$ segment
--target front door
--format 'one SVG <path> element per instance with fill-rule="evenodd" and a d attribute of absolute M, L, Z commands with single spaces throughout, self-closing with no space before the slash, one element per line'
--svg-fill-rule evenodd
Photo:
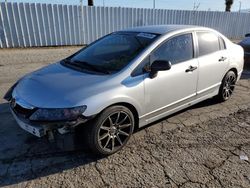
<path fill-rule="evenodd" d="M 151 53 L 150 58 L 150 64 L 156 60 L 163 60 L 170 61 L 172 65 L 171 69 L 166 71 L 159 71 L 157 76 L 151 80 L 146 74 L 145 83 L 145 101 L 147 107 L 145 117 L 148 121 L 157 119 L 157 115 L 158 116 L 174 108 L 195 96 L 196 94 L 198 74 L 198 61 L 194 57 L 193 37 L 192 33 L 187 33 L 176 36 L 168 40 L 164 43 L 161 46 Z"/>

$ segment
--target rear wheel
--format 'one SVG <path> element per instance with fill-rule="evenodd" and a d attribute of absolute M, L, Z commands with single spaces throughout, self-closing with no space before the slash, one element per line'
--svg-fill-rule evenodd
<path fill-rule="evenodd" d="M 221 84 L 218 96 L 217 96 L 219 100 L 223 102 L 224 101 L 228 100 L 231 96 L 232 95 L 235 88 L 236 79 L 237 79 L 236 75 L 233 71 L 229 71 L 225 76 L 222 81 L 222 84 Z"/>
<path fill-rule="evenodd" d="M 103 155 L 109 155 L 114 153 L 118 151 L 123 147 L 124 147 L 132 134 L 134 129 L 134 118 L 132 112 L 127 108 L 123 106 L 113 106 L 108 108 L 101 113 L 94 121 L 94 122 L 89 125 L 89 129 L 87 133 L 88 137 L 88 142 L 89 146 L 95 153 Z"/>

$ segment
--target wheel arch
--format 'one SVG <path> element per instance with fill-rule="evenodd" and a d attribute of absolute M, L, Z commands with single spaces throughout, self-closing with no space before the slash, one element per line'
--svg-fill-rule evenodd
<path fill-rule="evenodd" d="M 230 68 L 225 75 L 230 71 L 233 71 L 235 74 L 237 79 L 238 77 L 238 72 L 236 68 L 234 67 L 232 68 Z"/>
<path fill-rule="evenodd" d="M 113 106 L 123 106 L 129 109 L 132 113 L 134 117 L 135 123 L 134 131 L 136 131 L 139 127 L 139 114 L 137 110 L 134 105 L 131 104 L 127 102 L 117 102 L 119 103 L 115 103 L 110 105 L 103 109 L 100 113 L 106 109 Z"/>
<path fill-rule="evenodd" d="M 227 95 L 225 96 L 224 97 L 224 92 L 223 93 L 224 89 L 223 90 L 225 82 L 225 80 L 226 78 L 229 73 L 232 72 L 235 74 L 236 80 L 238 76 L 238 74 L 237 69 L 233 67 L 234 68 L 231 68 L 227 71 L 222 80 L 219 90 L 218 95 L 215 97 L 217 98 L 219 102 L 223 102 L 229 99 L 231 96 L 233 92 L 234 88 L 234 85 L 232 89 L 231 86 L 231 83 L 228 84 L 230 84 L 229 86 L 225 86 L 226 87 L 230 87 L 231 91 L 231 95 L 229 91 L 225 91 L 227 93 L 228 93 L 228 97 Z M 235 82 L 238 80 L 233 81 Z"/>

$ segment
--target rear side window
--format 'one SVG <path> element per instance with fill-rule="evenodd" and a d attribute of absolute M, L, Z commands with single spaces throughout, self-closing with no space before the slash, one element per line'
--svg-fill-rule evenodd
<path fill-rule="evenodd" d="M 223 39 L 220 37 L 219 38 L 220 50 L 222 50 L 226 49 L 225 43 Z"/>
<path fill-rule="evenodd" d="M 207 55 L 220 50 L 220 45 L 219 40 L 217 35 L 211 32 L 197 32 L 198 41 L 199 49 L 199 56 L 202 56 Z"/>
<path fill-rule="evenodd" d="M 185 34 L 178 36 L 172 38 L 163 44 L 151 54 L 151 62 L 155 61 L 156 60 L 165 60 L 169 61 L 173 64 L 174 64 L 189 60 L 193 58 L 193 42 L 192 35 L 190 32 L 189 34 Z"/>

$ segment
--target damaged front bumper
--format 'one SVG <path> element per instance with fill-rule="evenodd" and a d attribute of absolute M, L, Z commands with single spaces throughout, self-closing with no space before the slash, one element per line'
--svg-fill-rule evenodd
<path fill-rule="evenodd" d="M 22 129 L 38 137 L 41 137 L 46 135 L 46 131 L 42 125 L 36 125 L 31 123 L 27 121 L 23 118 L 18 117 L 12 109 L 13 108 L 10 108 L 11 112 L 17 123 Z"/>
<path fill-rule="evenodd" d="M 55 132 L 59 133 L 60 134 L 64 134 L 69 133 L 73 131 L 75 127 L 88 121 L 91 118 L 78 118 L 77 120 L 71 121 L 67 121 L 61 122 L 63 121 L 55 122 L 34 122 L 27 119 L 18 114 L 13 110 L 11 106 L 10 105 L 10 110 L 18 125 L 24 130 L 30 133 L 35 136 L 40 137 L 42 137 L 48 135 L 49 137 L 49 139 L 53 139 L 53 136 Z"/>

